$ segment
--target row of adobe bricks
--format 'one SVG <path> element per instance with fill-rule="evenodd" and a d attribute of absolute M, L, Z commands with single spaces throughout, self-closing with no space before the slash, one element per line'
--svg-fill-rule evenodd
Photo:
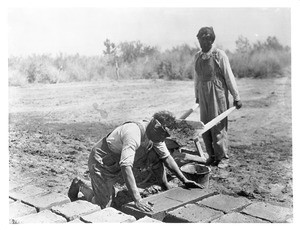
<path fill-rule="evenodd" d="M 83 200 L 71 202 L 67 196 L 59 193 L 52 193 L 41 188 L 29 184 L 21 186 L 19 183 L 10 183 L 9 200 L 9 223 L 51 223 L 56 222 L 60 223 L 64 222 L 75 223 L 88 223 L 111 222 L 115 223 L 132 222 L 203 222 L 207 223 L 211 222 L 244 223 L 260 223 L 265 222 L 269 223 L 280 222 L 292 222 L 292 209 L 287 207 L 283 207 L 262 202 L 254 202 L 244 197 L 236 197 L 217 193 L 208 189 L 187 189 L 179 187 L 145 198 L 145 202 L 150 202 L 153 206 L 153 211 L 149 213 L 145 213 L 138 210 L 134 207 L 133 203 L 129 203 L 123 206 L 121 211 L 113 208 L 108 208 L 101 210 L 99 206 L 93 204 Z"/>

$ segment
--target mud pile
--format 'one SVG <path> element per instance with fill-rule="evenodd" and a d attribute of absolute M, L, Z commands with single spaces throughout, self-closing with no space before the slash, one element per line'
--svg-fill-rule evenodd
<path fill-rule="evenodd" d="M 181 120 L 177 122 L 173 130 L 170 131 L 171 136 L 170 139 L 176 142 L 179 146 L 180 147 L 194 148 L 194 144 L 193 139 L 196 135 L 197 133 L 197 131 L 192 125 L 188 124 L 185 120 Z M 169 147 L 170 144 L 166 141 L 169 149 L 172 149 L 171 146 Z"/>

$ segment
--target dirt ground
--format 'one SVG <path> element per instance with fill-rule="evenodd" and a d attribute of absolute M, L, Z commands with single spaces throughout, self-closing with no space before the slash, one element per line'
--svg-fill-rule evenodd
<path fill-rule="evenodd" d="M 150 117 L 154 113 L 161 110 L 168 110 L 178 117 L 194 104 L 193 82 L 187 81 L 133 80 L 131 81 L 57 84 L 53 85 L 39 85 L 9 88 L 9 180 L 20 181 L 30 180 L 33 184 L 55 192 L 66 194 L 72 179 L 76 176 L 89 180 L 88 174 L 87 161 L 89 153 L 95 142 L 117 125 L 128 120 L 137 120 Z M 233 112 L 229 117 L 229 138 L 230 142 L 229 155 L 229 167 L 222 169 L 212 167 L 209 187 L 223 193 L 240 195 L 252 199 L 261 200 L 289 207 L 293 206 L 292 148 L 291 89 L 291 80 L 290 75 L 288 71 L 285 78 L 281 78 L 257 80 L 253 79 L 241 79 L 237 81 L 243 104 L 242 109 Z M 199 119 L 199 111 L 195 111 L 188 119 L 195 121 Z M 192 135 L 187 140 L 186 144 L 193 147 L 192 142 Z M 178 162 L 180 165 L 187 162 Z"/>

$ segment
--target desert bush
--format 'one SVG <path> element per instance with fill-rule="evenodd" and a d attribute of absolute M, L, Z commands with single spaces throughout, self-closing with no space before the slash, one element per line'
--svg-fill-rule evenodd
<path fill-rule="evenodd" d="M 151 79 L 180 80 L 189 80 L 193 79 L 194 71 L 194 56 L 199 49 L 185 44 L 177 46 L 162 52 L 155 47 L 144 44 L 138 41 L 128 42 L 122 42 L 117 45 L 108 39 L 104 42 L 105 48 L 102 55 L 93 56 L 73 55 L 64 55 L 61 53 L 55 57 L 48 54 L 42 55 L 33 55 L 26 57 L 10 57 L 8 61 L 9 77 L 9 85 L 23 85 L 29 83 L 53 83 L 83 81 L 95 81 L 103 79 Z M 291 65 L 291 52 L 289 47 L 283 47 L 275 37 L 268 37 L 265 42 L 258 41 L 252 45 L 247 38 L 240 36 L 236 42 L 236 50 L 233 52 L 227 52 L 235 76 L 240 78 L 247 77 L 261 78 L 273 76 L 282 76 L 284 68 Z M 116 68 L 116 64 L 118 68 L 119 77 L 117 77 Z"/>
<path fill-rule="evenodd" d="M 10 68 L 9 67 L 8 74 L 8 82 L 9 86 L 23 86 L 27 84 L 28 82 L 25 75 L 18 70 Z"/>
<path fill-rule="evenodd" d="M 266 41 L 264 42 L 259 41 L 251 45 L 247 39 L 243 37 L 239 37 L 239 38 L 236 42 L 236 46 L 237 48 L 235 53 L 229 53 L 228 57 L 229 56 L 232 69 L 236 77 L 242 78 L 245 77 L 261 78 L 272 77 L 281 77 L 284 73 L 284 69 L 291 64 L 291 55 L 289 47 L 283 47 L 278 41 L 276 37 L 268 37 Z"/>
<path fill-rule="evenodd" d="M 129 42 L 121 42 L 118 46 L 119 54 L 119 58 L 121 62 L 125 63 L 129 63 L 129 64 L 139 59 L 147 56 L 150 57 L 157 53 L 158 51 L 157 47 L 150 46 L 142 43 L 139 41 L 133 41 Z"/>
<path fill-rule="evenodd" d="M 276 76 L 278 77 L 283 75 L 283 71 L 286 67 L 290 65 L 290 52 L 277 51 L 271 50 L 262 51 L 256 52 L 249 54 L 236 54 L 231 56 L 230 60 L 233 71 L 236 77 L 240 78 L 247 77 L 262 78 Z"/>
<path fill-rule="evenodd" d="M 196 53 L 197 49 L 184 44 L 185 45 L 178 46 L 170 50 L 165 51 L 165 52 L 162 56 L 161 61 L 158 66 L 156 72 L 157 70 L 157 75 L 161 78 L 169 80 L 177 80 L 192 79 L 194 70 L 193 71 L 194 65 L 193 67 L 194 54 Z"/>
<path fill-rule="evenodd" d="M 281 63 L 280 59 L 277 55 L 278 52 L 270 50 L 270 51 L 262 53 L 262 52 L 255 53 L 250 57 L 250 61 L 249 65 L 251 69 L 252 73 L 252 77 L 258 78 L 258 77 L 262 78 L 267 77 L 273 75 L 281 76 L 282 75 L 282 71 L 284 67 Z"/>
<path fill-rule="evenodd" d="M 55 83 L 58 78 L 59 70 L 52 64 L 52 60 L 50 55 L 42 55 L 40 56 L 35 55 L 25 58 L 16 58 L 12 57 L 9 61 L 9 84 L 19 82 L 23 84 L 32 83 Z"/>

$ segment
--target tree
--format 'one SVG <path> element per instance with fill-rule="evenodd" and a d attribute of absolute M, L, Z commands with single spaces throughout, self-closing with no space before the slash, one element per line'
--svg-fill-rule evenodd
<path fill-rule="evenodd" d="M 106 55 L 109 55 L 114 53 L 116 48 L 115 44 L 108 39 L 107 38 L 104 42 L 104 45 L 106 49 L 102 52 Z"/>
<path fill-rule="evenodd" d="M 271 37 L 269 36 L 266 41 L 265 44 L 266 48 L 276 50 L 283 50 L 283 46 L 280 44 L 278 40 L 275 36 Z"/>
<path fill-rule="evenodd" d="M 239 53 L 247 53 L 251 51 L 251 46 L 249 40 L 245 37 L 243 37 L 242 35 L 238 37 L 238 41 L 237 39 L 235 43 L 236 45 L 236 52 Z"/>
<path fill-rule="evenodd" d="M 120 49 L 120 57 L 122 61 L 127 63 L 131 63 L 139 58 L 147 56 L 151 56 L 157 52 L 158 52 L 157 48 L 156 47 L 152 47 L 144 44 L 139 41 L 132 41 L 130 42 L 123 42 L 118 45 L 118 46 Z"/>
<path fill-rule="evenodd" d="M 116 77 L 118 81 L 119 77 L 119 68 L 118 61 L 117 48 L 115 44 L 108 39 L 107 38 L 104 42 L 105 50 L 103 52 L 106 57 L 107 55 L 108 60 L 108 64 L 115 66 L 116 70 Z"/>

